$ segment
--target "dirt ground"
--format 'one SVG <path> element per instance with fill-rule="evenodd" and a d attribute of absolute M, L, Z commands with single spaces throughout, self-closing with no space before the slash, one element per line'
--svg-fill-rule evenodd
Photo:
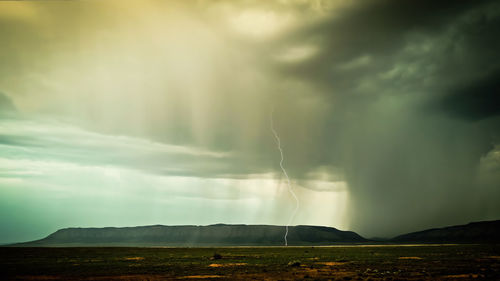
<path fill-rule="evenodd" d="M 371 245 L 356 246 L 310 247 L 235 247 L 213 248 L 33 248 L 0 248 L 0 280 L 198 280 L 374 280 L 500 280 L 500 245 Z"/>

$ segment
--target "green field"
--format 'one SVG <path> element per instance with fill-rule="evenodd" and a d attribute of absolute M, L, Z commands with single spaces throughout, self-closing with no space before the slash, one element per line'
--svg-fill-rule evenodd
<path fill-rule="evenodd" d="M 500 280 L 500 245 L 430 245 L 408 246 L 376 246 L 295 247 L 234 247 L 212 248 L 55 248 L 0 248 L 0 280 L 173 280 L 177 279 L 210 280 L 375 280 Z"/>

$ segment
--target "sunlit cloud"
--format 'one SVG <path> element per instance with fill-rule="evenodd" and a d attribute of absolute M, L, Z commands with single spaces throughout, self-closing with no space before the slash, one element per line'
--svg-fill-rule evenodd
<path fill-rule="evenodd" d="M 230 21 L 235 31 L 239 32 L 245 35 L 258 38 L 265 38 L 274 35 L 279 32 L 282 31 L 292 24 L 294 19 L 291 15 L 283 15 L 279 14 L 274 11 L 258 10 L 246 10 L 236 14 Z"/>

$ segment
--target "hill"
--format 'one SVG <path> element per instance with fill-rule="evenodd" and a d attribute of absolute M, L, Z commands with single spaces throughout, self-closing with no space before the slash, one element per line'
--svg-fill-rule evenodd
<path fill-rule="evenodd" d="M 81 228 L 67 228 L 59 230 L 42 239 L 30 242 L 15 244 L 14 246 L 130 246 L 243 246 L 247 245 L 262 246 L 283 245 L 285 230 L 284 226 L 264 225 L 238 225 L 216 224 L 217 225 L 199 226 L 190 225 L 178 226 L 166 226 L 162 225 L 129 227 Z M 288 245 L 315 245 L 348 244 L 366 242 L 367 240 L 354 232 L 338 230 L 330 227 L 310 226 L 289 226 Z"/>
<path fill-rule="evenodd" d="M 500 243 L 500 220 L 490 221 L 474 222 L 464 225 L 460 225 L 441 228 L 436 228 L 410 233 L 398 236 L 390 240 L 390 242 L 399 243 Z"/>

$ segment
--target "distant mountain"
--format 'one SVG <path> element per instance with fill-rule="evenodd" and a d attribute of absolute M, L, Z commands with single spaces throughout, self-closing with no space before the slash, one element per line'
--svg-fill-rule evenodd
<path fill-rule="evenodd" d="M 66 228 L 57 231 L 43 239 L 30 242 L 16 244 L 13 246 L 232 246 L 255 245 L 259 246 L 276 245 L 283 245 L 285 230 L 284 226 L 262 225 L 237 225 L 215 224 L 217 225 L 198 226 L 187 225 L 183 226 L 165 226 L 161 225 L 132 227 L 78 228 Z M 338 230 L 330 227 L 310 226 L 289 226 L 288 245 L 323 245 L 360 243 L 369 241 L 354 232 Z"/>
<path fill-rule="evenodd" d="M 10 245 L 10 246 L 33 247 L 68 246 L 184 246 L 192 247 L 201 246 L 273 246 L 284 245 L 285 226 L 263 225 L 240 225 L 214 224 L 216 225 L 200 226 L 189 225 L 179 226 L 166 226 L 162 225 L 129 227 L 81 228 L 69 228 L 61 229 L 40 240 Z M 462 225 L 431 229 L 401 235 L 391 239 L 376 239 L 368 240 L 351 231 L 342 231 L 331 227 L 311 226 L 289 226 L 288 245 L 318 245 L 374 243 L 500 243 L 500 220 L 492 221 L 475 222 Z"/>
<path fill-rule="evenodd" d="M 441 228 L 430 229 L 422 231 L 410 233 L 398 236 L 390 240 L 390 242 L 399 243 L 500 243 L 500 220 L 490 221 L 474 222 L 464 225 L 453 226 Z"/>

